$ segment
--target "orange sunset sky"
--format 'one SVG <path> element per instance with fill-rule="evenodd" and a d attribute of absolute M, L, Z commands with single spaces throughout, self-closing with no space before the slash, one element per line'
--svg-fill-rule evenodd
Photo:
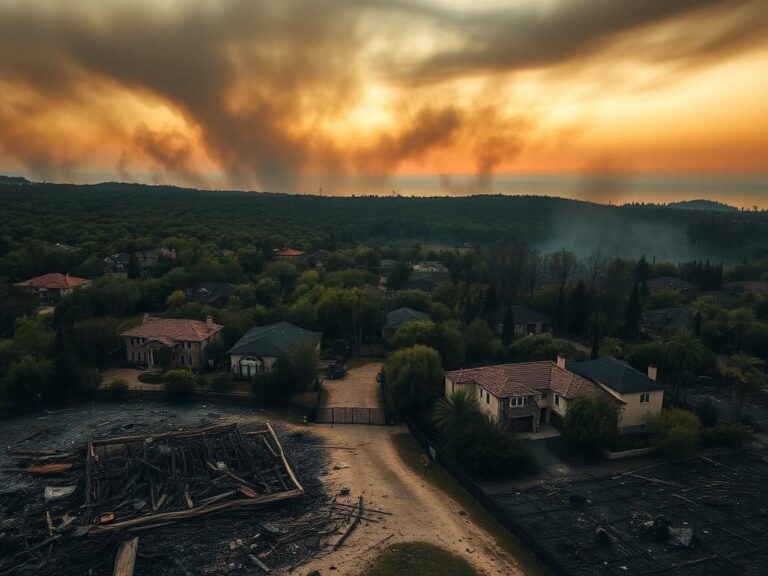
<path fill-rule="evenodd" d="M 388 179 L 397 175 L 471 175 L 470 192 L 486 192 L 495 174 L 599 172 L 606 167 L 636 173 L 718 173 L 759 174 L 768 172 L 768 0 L 275 0 L 0 0 L 0 171 L 56 181 L 87 181 L 90 173 L 121 180 L 295 192 L 342 189 L 354 181 L 376 182 L 386 192 Z"/>

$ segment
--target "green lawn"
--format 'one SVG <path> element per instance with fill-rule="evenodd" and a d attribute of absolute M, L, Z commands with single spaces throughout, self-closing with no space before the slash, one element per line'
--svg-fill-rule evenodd
<path fill-rule="evenodd" d="M 407 466 L 427 481 L 444 492 L 459 504 L 464 512 L 479 526 L 495 538 L 497 544 L 518 562 L 526 576 L 543 576 L 551 574 L 519 540 L 501 525 L 470 495 L 463 488 L 444 468 L 438 464 L 430 461 L 429 465 L 425 467 L 423 458 L 424 452 L 409 432 L 392 436 L 398 454 Z"/>
<path fill-rule="evenodd" d="M 367 576 L 478 576 L 477 572 L 463 559 L 434 545 L 423 543 L 402 543 L 393 545 L 385 549 L 370 570 L 366 572 Z"/>

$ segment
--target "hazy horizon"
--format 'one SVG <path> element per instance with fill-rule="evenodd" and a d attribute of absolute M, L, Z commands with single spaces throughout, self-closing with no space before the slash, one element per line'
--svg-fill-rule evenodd
<path fill-rule="evenodd" d="M 392 176 L 384 180 L 374 181 L 363 179 L 348 182 L 345 186 L 323 186 L 319 179 L 317 188 L 290 191 L 284 190 L 242 190 L 294 194 L 321 194 L 329 196 L 343 196 L 364 195 L 387 196 L 394 194 L 419 197 L 480 195 L 487 194 L 552 196 L 606 204 L 647 203 L 664 204 L 688 200 L 711 200 L 739 208 L 751 209 L 755 206 L 761 209 L 768 209 L 768 172 L 764 174 L 727 174 L 722 173 L 678 174 L 615 174 L 587 175 L 578 173 L 560 174 L 543 173 L 517 174 L 496 174 L 487 184 L 484 190 L 477 190 L 474 186 L 477 177 L 472 174 L 459 174 L 450 176 L 421 174 Z M 32 181 L 68 184 L 97 184 L 107 182 L 119 182 L 152 185 L 168 185 L 216 191 L 241 190 L 228 186 L 224 175 L 206 174 L 206 187 L 190 186 L 171 177 L 157 173 L 133 174 L 130 180 L 121 179 L 119 174 L 112 172 L 74 173 L 70 177 L 50 180 L 37 179 L 22 171 L 0 169 L 0 175 L 24 177 Z"/>

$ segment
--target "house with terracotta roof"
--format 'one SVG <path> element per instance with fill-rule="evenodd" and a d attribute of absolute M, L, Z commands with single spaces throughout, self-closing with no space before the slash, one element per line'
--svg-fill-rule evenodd
<path fill-rule="evenodd" d="M 223 326 L 215 323 L 210 315 L 205 321 L 185 319 L 173 319 L 153 317 L 145 313 L 142 324 L 120 334 L 126 342 L 127 359 L 130 363 L 151 368 L 160 367 L 180 367 L 197 370 L 203 367 L 208 359 L 206 351 L 208 346 L 220 338 Z"/>
<path fill-rule="evenodd" d="M 272 250 L 273 256 L 278 259 L 282 259 L 293 260 L 303 257 L 305 253 L 302 251 L 286 247 L 276 248 Z"/>
<path fill-rule="evenodd" d="M 50 273 L 13 284 L 14 286 L 22 290 L 36 295 L 41 304 L 55 304 L 63 297 L 75 290 L 88 287 L 92 285 L 92 281 L 88 279 L 74 277 L 68 274 Z"/>
<path fill-rule="evenodd" d="M 570 403 L 576 396 L 601 397 L 608 399 L 616 405 L 619 419 L 619 431 L 623 433 L 638 431 L 644 428 L 647 413 L 659 414 L 663 400 L 663 388 L 655 379 L 655 368 L 649 369 L 649 376 L 644 375 L 620 361 L 613 359 L 577 363 L 566 368 L 565 358 L 558 357 L 557 362 L 547 361 L 496 365 L 445 372 L 445 395 L 462 390 L 477 399 L 482 413 L 501 426 L 517 432 L 539 432 L 542 423 L 548 422 L 560 428 Z"/>

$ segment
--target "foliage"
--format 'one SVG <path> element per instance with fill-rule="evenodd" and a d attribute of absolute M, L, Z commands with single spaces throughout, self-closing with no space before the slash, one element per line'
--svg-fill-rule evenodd
<path fill-rule="evenodd" d="M 624 352 L 621 340 L 615 337 L 608 336 L 600 339 L 599 352 L 599 356 L 604 358 L 607 357 L 620 358 L 623 356 Z"/>
<path fill-rule="evenodd" d="M 465 423 L 476 417 L 481 417 L 477 398 L 464 390 L 459 390 L 443 398 L 440 398 L 433 409 L 433 419 L 438 429 L 449 437 L 456 433 L 461 433 Z"/>
<path fill-rule="evenodd" d="M 738 423 L 719 422 L 715 426 L 703 429 L 700 434 L 700 444 L 705 447 L 741 448 L 749 437 L 749 433 L 744 426 Z"/>
<path fill-rule="evenodd" d="M 467 327 L 464 332 L 465 348 L 465 353 L 468 360 L 477 361 L 493 359 L 493 346 L 494 336 L 486 321 L 481 318 L 476 318 Z"/>
<path fill-rule="evenodd" d="M 393 267 L 387 280 L 387 287 L 391 290 L 398 290 L 406 284 L 413 271 L 412 266 L 406 262 L 398 261 Z"/>
<path fill-rule="evenodd" d="M 138 380 L 143 383 L 154 384 L 160 384 L 164 383 L 164 374 L 157 372 L 151 372 L 147 371 L 145 372 L 141 372 L 138 376 Z"/>
<path fill-rule="evenodd" d="M 767 380 L 762 370 L 765 364 L 763 360 L 743 353 L 739 353 L 730 357 L 727 363 L 721 370 L 723 376 L 733 383 L 733 419 L 737 421 L 741 418 L 744 406 Z"/>
<path fill-rule="evenodd" d="M 440 357 L 434 349 L 421 345 L 411 347 L 396 351 L 387 360 L 384 367 L 384 371 L 387 384 L 388 403 L 401 417 L 417 416 L 431 408 L 436 400 L 438 392 L 444 380 Z"/>
<path fill-rule="evenodd" d="M 186 401 L 191 400 L 194 395 L 198 380 L 197 376 L 191 371 L 184 369 L 174 369 L 166 372 L 163 376 L 163 382 L 165 386 L 165 391 L 168 398 L 174 401 Z"/>
<path fill-rule="evenodd" d="M 511 477 L 527 474 L 535 469 L 535 461 L 525 443 L 509 433 L 504 431 L 483 416 L 469 418 L 462 427 L 447 435 L 444 452 L 465 472 L 482 477 Z"/>
<path fill-rule="evenodd" d="M 698 416 L 703 427 L 708 428 L 716 425 L 720 419 L 720 414 L 718 409 L 712 401 L 708 397 L 705 400 L 697 405 L 695 409 L 696 416 Z"/>
<path fill-rule="evenodd" d="M 219 392 L 231 392 L 235 387 L 235 385 L 231 375 L 229 372 L 218 372 L 210 380 L 210 388 Z"/>
<path fill-rule="evenodd" d="M 105 398 L 109 401 L 121 401 L 128 397 L 129 389 L 129 384 L 123 379 L 118 378 L 109 381 L 105 385 Z"/>
<path fill-rule="evenodd" d="M 671 458 L 677 458 L 688 455 L 695 451 L 697 447 L 700 422 L 698 418 L 694 413 L 678 408 L 669 408 L 664 410 L 658 415 L 648 415 L 647 420 L 647 429 L 652 438 L 652 443 L 657 449 L 660 455 Z"/>
<path fill-rule="evenodd" d="M 598 397 L 578 396 L 568 401 L 568 408 L 563 421 L 563 438 L 573 446 L 585 450 L 591 450 L 607 441 L 617 433 L 618 422 L 616 405 L 610 400 L 602 396 Z"/>
<path fill-rule="evenodd" d="M 405 348 L 420 344 L 435 347 L 436 333 L 436 327 L 434 323 L 428 320 L 411 320 L 400 325 L 390 340 L 390 345 L 397 349 Z"/>
<path fill-rule="evenodd" d="M 12 402 L 29 404 L 38 402 L 38 399 L 48 400 L 51 392 L 52 362 L 43 358 L 26 355 L 11 363 L 5 376 L 5 396 Z"/>

